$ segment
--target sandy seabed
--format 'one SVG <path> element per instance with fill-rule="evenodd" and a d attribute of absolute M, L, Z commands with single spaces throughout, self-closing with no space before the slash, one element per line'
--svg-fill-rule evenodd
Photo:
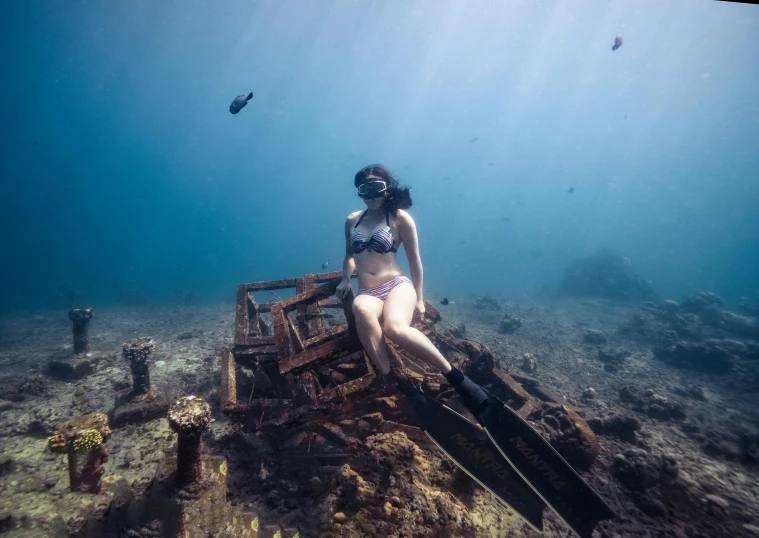
<path fill-rule="evenodd" d="M 111 353 L 116 357 L 85 378 L 73 382 L 47 376 L 48 360 L 69 357 L 73 351 L 71 329 L 66 311 L 35 311 L 3 315 L 0 325 L 0 535 L 35 536 L 55 519 L 70 525 L 93 502 L 90 495 L 69 492 L 66 457 L 49 451 L 47 438 L 63 420 L 78 415 L 112 410 L 116 394 L 132 386 L 130 370 L 120 352 L 123 341 L 147 335 L 156 342 L 151 361 L 152 386 L 172 401 L 190 394 L 206 398 L 212 404 L 214 420 L 204 435 L 205 453 L 224 456 L 228 461 L 228 501 L 256 512 L 262 520 L 299 527 L 302 536 L 538 536 L 431 447 L 418 445 L 402 432 L 375 432 L 361 441 L 359 450 L 337 463 L 309 469 L 281 462 L 257 435 L 243 431 L 219 410 L 220 351 L 234 341 L 234 304 L 192 307 L 98 308 L 90 326 L 90 350 Z M 622 305 L 600 300 L 537 300 L 500 303 L 500 310 L 485 310 L 466 300 L 440 308 L 444 327 L 466 327 L 466 337 L 490 347 L 504 370 L 529 374 L 572 404 L 599 434 L 600 454 L 591 471 L 583 474 L 619 515 L 617 519 L 599 525 L 595 536 L 759 537 L 759 466 L 756 461 L 759 420 L 759 358 L 752 355 L 756 343 L 750 338 L 719 333 L 717 340 L 726 340 L 734 366 L 723 374 L 678 366 L 654 356 L 657 338 L 672 325 L 658 305 Z M 160 460 L 176 452 L 176 437 L 163 417 L 146 423 L 115 428 L 106 445 L 110 453 L 105 477 L 124 477 L 137 497 L 146 493 Z M 571 536 L 566 525 L 546 511 L 544 536 Z M 522 325 L 511 335 L 498 332 L 504 313 L 518 317 Z M 714 335 L 691 319 L 696 325 L 687 341 L 697 342 Z M 360 428 L 362 417 L 341 417 L 347 429 Z M 535 362 L 528 366 L 524 354 L 530 353 Z M 383 465 L 366 463 L 376 457 Z"/>

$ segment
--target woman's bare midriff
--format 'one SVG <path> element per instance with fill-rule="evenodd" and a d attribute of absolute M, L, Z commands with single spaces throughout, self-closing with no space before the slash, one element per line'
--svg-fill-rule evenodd
<path fill-rule="evenodd" d="M 396 262 L 394 253 L 378 253 L 366 251 L 354 256 L 356 267 L 359 288 L 364 289 L 379 286 L 389 281 L 395 277 L 403 274 Z"/>

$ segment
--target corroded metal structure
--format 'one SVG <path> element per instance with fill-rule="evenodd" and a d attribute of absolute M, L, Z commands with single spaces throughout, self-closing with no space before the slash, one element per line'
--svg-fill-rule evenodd
<path fill-rule="evenodd" d="M 266 411 L 272 416 L 298 406 L 323 404 L 367 387 L 375 376 L 374 369 L 364 353 L 353 328 L 353 319 L 350 307 L 352 299 L 343 303 L 333 297 L 341 276 L 340 271 L 320 274 L 308 274 L 298 278 L 240 284 L 237 291 L 235 345 L 223 353 L 221 389 L 222 408 L 229 413 L 245 413 L 254 409 Z M 245 402 L 239 402 L 236 369 L 240 365 L 255 370 L 254 381 L 250 396 Z M 258 303 L 253 293 L 265 291 L 280 291 L 294 288 L 296 294 L 292 297 L 274 302 Z M 343 316 L 329 314 L 327 310 L 340 310 Z"/>
<path fill-rule="evenodd" d="M 349 395 L 358 395 L 374 384 L 379 393 L 386 392 L 382 386 L 386 381 L 378 378 L 356 335 L 352 310 L 353 293 L 342 302 L 333 297 L 341 276 L 340 272 L 304 275 L 300 278 L 240 284 L 237 293 L 235 345 L 223 352 L 220 391 L 222 409 L 228 414 L 245 416 L 256 430 L 270 428 L 271 437 L 283 439 L 278 445 L 296 448 L 304 444 L 311 450 L 307 440 L 314 434 L 332 440 L 337 447 L 343 444 L 344 433 L 328 416 L 329 406 L 346 400 Z M 426 311 L 423 317 L 416 311 L 411 324 L 424 333 L 447 358 L 476 382 L 486 387 L 524 419 L 541 424 L 541 431 L 567 459 L 580 466 L 588 466 L 595 457 L 597 449 L 594 436 L 582 417 L 574 412 L 566 401 L 531 377 L 508 373 L 499 368 L 497 359 L 490 349 L 476 341 L 456 338 L 444 328 L 436 330 L 442 316 L 432 304 L 425 302 Z M 394 372 L 422 387 L 427 394 L 446 399 L 451 390 L 441 374 L 388 341 L 389 354 Z M 253 294 L 258 292 L 289 289 L 296 291 L 294 296 L 272 302 L 258 303 Z M 407 411 L 402 404 L 384 424 L 405 430 Z M 247 370 L 249 389 L 243 396 L 238 372 Z M 365 411 L 372 411 L 374 399 L 354 398 Z M 280 429 L 285 422 L 306 424 L 308 428 Z M 338 310 L 336 315 L 328 314 L 328 310 Z M 450 405 L 458 405 L 454 397 Z"/>

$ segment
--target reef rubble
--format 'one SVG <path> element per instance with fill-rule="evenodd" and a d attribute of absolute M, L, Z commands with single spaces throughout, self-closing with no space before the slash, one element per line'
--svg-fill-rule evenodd
<path fill-rule="evenodd" d="M 120 395 L 134 393 L 135 379 L 129 360 L 102 360 L 81 378 L 49 376 L 49 359 L 67 360 L 74 355 L 70 321 L 64 312 L 47 310 L 0 318 L 0 332 L 6 336 L 0 349 L 0 536 L 24 536 L 155 536 L 164 534 L 168 520 L 156 521 L 154 508 L 171 515 L 179 500 L 200 530 L 233 537 L 238 524 L 259 536 L 344 537 L 373 536 L 537 536 L 531 529 L 442 455 L 412 420 L 407 403 L 394 387 L 375 377 L 361 354 L 338 356 L 310 368 L 300 364 L 284 374 L 265 361 L 231 360 L 229 348 L 238 331 L 236 311 L 228 305 L 181 308 L 101 308 L 88 334 L 90 345 L 115 358 L 135 333 L 151 336 L 149 385 L 168 403 L 193 395 L 207 404 L 169 416 L 168 405 L 153 417 L 105 423 L 110 431 L 99 443 L 93 427 L 79 428 L 70 440 L 50 442 L 73 419 L 99 413 L 112 417 Z M 479 304 L 457 302 L 436 315 L 434 339 L 449 360 L 500 396 L 546 437 L 612 506 L 620 518 L 600 524 L 597 537 L 759 536 L 759 414 L 756 410 L 759 376 L 755 320 L 704 293 L 678 301 L 626 304 L 602 299 L 547 299 Z M 73 492 L 66 456 L 58 451 L 76 440 L 82 453 L 107 446 L 107 459 L 100 459 L 99 493 Z M 428 391 L 464 413 L 440 376 L 398 352 L 409 373 Z M 293 306 L 308 326 L 317 314 L 334 337 L 346 321 L 339 310 Z M 200 455 L 183 479 L 176 471 L 180 431 L 188 421 L 198 444 L 181 450 L 189 456 Z M 277 342 L 274 323 L 260 302 L 255 320 L 261 338 L 272 335 L 275 343 L 257 346 L 264 357 Z M 566 536 L 568 528 L 551 513 L 546 513 L 544 536 Z M 310 347 L 312 335 L 300 341 L 290 336 L 293 361 Z M 519 330 L 503 333 L 499 325 L 504 311 L 520 321 Z M 234 370 L 234 403 L 228 377 L 224 387 L 224 368 Z M 205 497 L 215 508 L 202 514 L 200 499 Z M 296 317 L 292 326 L 304 335 Z"/>

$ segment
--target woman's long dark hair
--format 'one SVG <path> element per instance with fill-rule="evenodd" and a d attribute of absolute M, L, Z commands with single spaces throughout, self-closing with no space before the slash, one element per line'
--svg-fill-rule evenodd
<path fill-rule="evenodd" d="M 366 181 L 368 176 L 375 176 L 380 178 L 387 183 L 387 195 L 383 204 L 386 211 L 395 215 L 398 209 L 409 209 L 412 205 L 412 200 L 410 194 L 410 188 L 401 186 L 391 174 L 384 166 L 377 164 L 373 164 L 363 168 L 356 173 L 354 180 L 354 186 L 357 188 Z"/>

